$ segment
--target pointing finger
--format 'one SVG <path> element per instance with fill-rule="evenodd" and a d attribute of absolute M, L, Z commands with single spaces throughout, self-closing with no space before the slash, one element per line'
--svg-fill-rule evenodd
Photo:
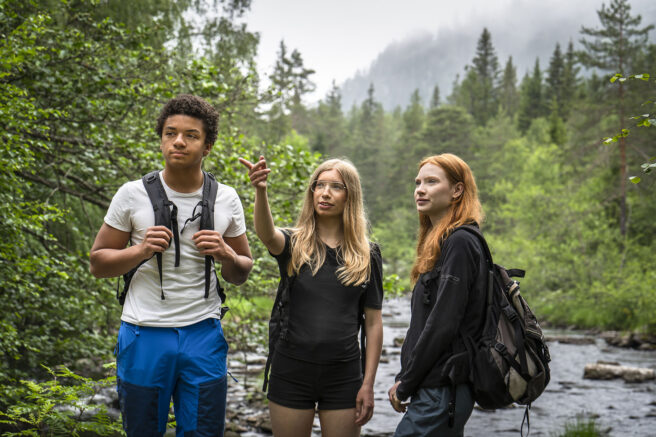
<path fill-rule="evenodd" d="M 253 168 L 254 164 L 247 160 L 243 158 L 239 158 L 238 161 L 250 170 Z"/>

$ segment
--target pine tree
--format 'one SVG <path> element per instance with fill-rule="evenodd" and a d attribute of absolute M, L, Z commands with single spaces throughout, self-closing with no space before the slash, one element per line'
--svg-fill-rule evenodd
<path fill-rule="evenodd" d="M 404 126 L 404 135 L 412 136 L 415 133 L 420 131 L 423 125 L 424 109 L 421 102 L 421 97 L 418 89 L 415 89 L 410 99 L 410 103 L 403 114 Z"/>
<path fill-rule="evenodd" d="M 401 132 L 398 139 L 393 145 L 393 154 L 394 159 L 390 160 L 388 173 L 393 181 L 399 181 L 390 186 L 385 192 L 393 199 L 402 198 L 407 194 L 407 186 L 414 178 L 416 174 L 416 169 L 413 164 L 423 157 L 421 154 L 424 150 L 421 145 L 422 139 L 422 133 L 426 117 L 420 94 L 417 88 L 410 97 L 410 101 L 408 105 L 401 115 Z M 416 150 L 423 150 L 417 154 Z M 403 160 L 398 158 L 403 156 Z"/>
<path fill-rule="evenodd" d="M 499 105 L 498 86 L 498 80 L 499 70 L 498 61 L 489 31 L 485 28 L 480 37 L 477 44 L 476 54 L 472 61 L 472 65 L 465 66 L 466 74 L 461 84 L 456 80 L 449 101 L 466 109 L 475 119 L 478 124 L 483 125 L 496 114 Z"/>
<path fill-rule="evenodd" d="M 557 43 L 553 52 L 547 72 L 546 82 L 545 99 L 552 102 L 552 112 L 556 112 L 557 116 L 562 118 L 562 110 L 564 94 L 564 86 L 565 60 L 562 54 L 559 43 Z"/>
<path fill-rule="evenodd" d="M 343 144 L 346 139 L 346 133 L 344 116 L 341 107 L 341 94 L 334 80 L 331 88 L 323 101 L 320 101 L 315 112 L 312 134 L 312 140 L 311 145 L 312 149 L 328 156 L 336 156 L 343 153 Z"/>
<path fill-rule="evenodd" d="M 389 140 L 386 136 L 385 116 L 382 105 L 375 98 L 375 89 L 373 83 L 368 87 L 367 97 L 356 111 L 356 115 L 353 126 L 349 129 L 351 133 L 350 143 L 346 155 L 354 162 L 360 173 L 364 194 L 369 210 L 377 214 L 377 207 L 384 208 L 376 199 L 384 192 L 387 180 L 384 170 L 387 166 L 387 160 L 386 153 L 390 151 Z"/>
<path fill-rule="evenodd" d="M 551 109 L 549 117 L 549 133 L 551 141 L 555 144 L 561 146 L 565 143 L 567 138 L 566 133 L 566 129 L 565 124 L 559 113 L 559 106 L 557 101 L 555 97 L 552 97 L 550 105 Z"/>
<path fill-rule="evenodd" d="M 612 0 L 607 8 L 604 4 L 597 12 L 602 27 L 597 29 L 582 26 L 581 33 L 584 37 L 580 41 L 585 50 L 578 54 L 582 64 L 588 67 L 595 67 L 611 73 L 618 73 L 625 75 L 631 71 L 634 61 L 642 46 L 646 44 L 649 31 L 653 29 L 655 25 L 649 25 L 640 29 L 641 15 L 631 16 L 630 12 L 631 6 L 627 0 Z M 626 142 L 624 137 L 619 137 L 619 162 L 620 191 L 619 224 L 621 235 L 626 235 L 627 219 L 626 190 L 627 174 Z M 619 133 L 625 128 L 626 120 L 625 95 L 624 85 L 620 82 L 617 88 L 617 102 L 615 106 L 619 119 L 618 129 Z"/>
<path fill-rule="evenodd" d="M 472 62 L 480 86 L 476 98 L 478 104 L 475 111 L 472 115 L 484 125 L 496 112 L 498 104 L 497 86 L 499 70 L 498 60 L 492 43 L 491 34 L 485 27 L 478 41 L 476 55 Z"/>
<path fill-rule="evenodd" d="M 513 64 L 512 60 L 512 56 L 510 56 L 506 64 L 501 81 L 499 92 L 499 102 L 501 107 L 505 112 L 505 113 L 511 117 L 516 113 L 519 105 L 519 97 L 516 84 L 517 82 L 516 68 Z"/>
<path fill-rule="evenodd" d="M 417 160 L 423 157 L 430 155 L 447 152 L 456 154 L 468 162 L 473 159 L 472 140 L 472 131 L 471 126 L 473 122 L 472 116 L 466 112 L 463 108 L 449 105 L 446 105 L 430 110 L 426 117 L 426 121 L 421 136 L 421 142 L 417 148 L 413 151 Z"/>
<path fill-rule="evenodd" d="M 435 84 L 431 98 L 429 109 L 437 108 L 439 106 L 440 102 L 440 92 L 439 87 Z"/>
<path fill-rule="evenodd" d="M 570 39 L 565 57 L 562 86 L 562 92 L 560 108 L 560 113 L 563 120 L 567 120 L 571 111 L 573 103 L 575 99 L 578 87 L 578 73 L 579 69 L 576 64 L 576 54 L 573 47 L 573 43 Z"/>
<path fill-rule="evenodd" d="M 518 121 L 518 128 L 523 134 L 527 131 L 532 121 L 537 118 L 546 115 L 543 90 L 542 75 L 539 63 L 539 59 L 536 60 L 532 75 L 525 75 L 522 81 L 521 88 L 521 94 Z"/>
<path fill-rule="evenodd" d="M 271 83 L 272 104 L 269 111 L 270 133 L 272 141 L 278 140 L 288 133 L 291 127 L 305 133 L 308 131 L 307 111 L 302 102 L 303 96 L 314 90 L 315 86 L 310 77 L 315 71 L 311 69 L 305 68 L 301 54 L 295 48 L 289 56 L 285 43 L 281 40 L 274 70 L 270 77 Z"/>
<path fill-rule="evenodd" d="M 281 40 L 279 46 L 278 56 L 275 63 L 273 72 L 270 76 L 271 83 L 272 103 L 268 112 L 270 136 L 272 140 L 278 140 L 288 133 L 291 127 L 291 122 L 288 116 L 288 107 L 291 96 L 289 94 L 292 86 L 291 73 L 292 69 L 286 44 Z"/>

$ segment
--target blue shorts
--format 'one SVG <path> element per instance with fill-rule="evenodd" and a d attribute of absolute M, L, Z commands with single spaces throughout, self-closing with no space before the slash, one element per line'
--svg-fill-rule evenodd
<path fill-rule="evenodd" d="M 129 437 L 162 436 L 166 430 L 171 398 L 173 398 L 177 426 L 176 436 L 181 437 L 186 435 L 203 436 L 223 436 L 227 387 L 226 372 L 226 360 L 228 348 L 219 319 L 207 319 L 198 323 L 180 328 L 145 327 L 123 322 L 119 330 L 117 348 L 117 387 L 124 429 Z"/>
<path fill-rule="evenodd" d="M 448 405 L 451 399 L 451 387 L 447 386 L 435 388 L 422 388 L 413 396 L 405 414 L 395 430 L 394 437 L 463 437 L 464 427 L 472 412 L 474 403 L 469 386 L 464 384 L 456 386 L 455 419 L 453 428 L 448 426 Z"/>

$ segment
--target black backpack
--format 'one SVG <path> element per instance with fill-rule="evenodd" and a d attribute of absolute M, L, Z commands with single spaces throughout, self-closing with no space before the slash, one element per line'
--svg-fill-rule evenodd
<path fill-rule="evenodd" d="M 159 171 L 152 171 L 141 178 L 152 205 L 155 218 L 155 226 L 165 226 L 172 231 L 175 249 L 175 267 L 179 267 L 180 259 L 179 236 L 177 216 L 177 206 L 168 199 L 159 175 Z M 212 173 L 202 171 L 204 179 L 202 199 L 193 210 L 192 216 L 183 224 L 183 228 L 189 222 L 200 218 L 200 230 L 214 230 L 214 207 L 218 185 Z M 123 275 L 124 285 L 122 292 L 119 292 L 119 286 L 117 283 L 117 298 L 120 304 L 123 305 L 133 276 L 140 266 L 151 259 L 144 260 L 131 270 Z M 205 259 L 205 298 L 209 298 L 209 291 L 212 268 L 214 261 L 213 257 L 208 255 Z M 162 252 L 155 253 L 158 267 L 161 291 L 161 300 L 165 299 L 162 281 Z M 220 284 L 218 277 L 215 270 L 216 288 L 222 302 L 225 302 L 226 298 L 224 291 Z M 221 318 L 227 310 L 225 306 L 221 311 Z M 200 206 L 201 210 L 198 214 L 195 209 Z"/>
<path fill-rule="evenodd" d="M 524 419 L 528 422 L 528 411 L 532 402 L 542 394 L 550 380 L 549 363 L 551 359 L 542 331 L 533 313 L 526 302 L 520 294 L 519 283 L 510 277 L 524 277 L 525 271 L 516 269 L 507 269 L 493 263 L 491 253 L 484 237 L 477 227 L 467 225 L 456 228 L 465 230 L 477 236 L 484 250 L 489 268 L 486 303 L 485 320 L 480 338 L 476 339 L 465 339 L 471 362 L 470 381 L 474 400 L 484 409 L 493 409 L 505 407 L 514 403 L 526 406 Z"/>

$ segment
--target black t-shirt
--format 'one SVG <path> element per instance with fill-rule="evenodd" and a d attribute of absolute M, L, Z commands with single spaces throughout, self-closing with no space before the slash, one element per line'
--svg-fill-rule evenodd
<path fill-rule="evenodd" d="M 364 307 L 381 309 L 383 297 L 382 280 L 382 261 L 378 246 L 373 246 L 373 263 L 369 280 L 360 286 L 345 286 L 338 280 L 336 271 L 339 267 L 336 250 L 326 246 L 326 258 L 324 263 L 313 277 L 310 266 L 303 266 L 294 281 L 290 291 L 288 337 L 288 341 L 281 341 L 278 345 L 276 351 L 296 359 L 317 363 L 326 363 L 356 359 L 360 356 L 358 334 L 359 302 L 364 293 Z M 285 231 L 285 246 L 282 253 L 274 257 L 286 272 L 286 266 L 291 257 L 290 237 Z"/>

